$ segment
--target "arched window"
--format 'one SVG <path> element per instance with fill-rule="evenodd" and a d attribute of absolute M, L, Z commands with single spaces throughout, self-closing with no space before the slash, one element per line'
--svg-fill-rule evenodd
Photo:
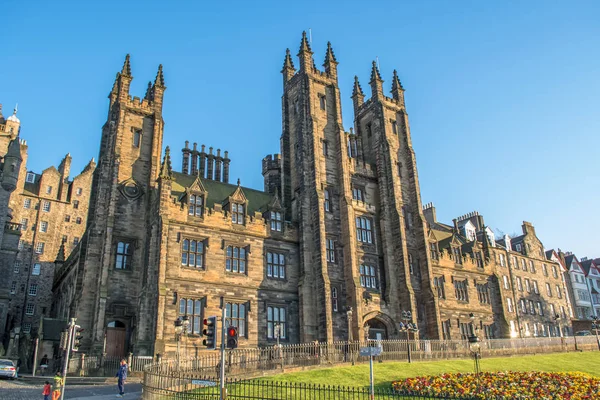
<path fill-rule="evenodd" d="M 125 324 L 123 322 L 119 321 L 112 321 L 108 323 L 107 327 L 112 328 L 126 328 Z"/>

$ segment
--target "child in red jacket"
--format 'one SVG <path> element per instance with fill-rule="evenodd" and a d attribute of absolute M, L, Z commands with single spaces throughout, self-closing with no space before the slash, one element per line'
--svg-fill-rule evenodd
<path fill-rule="evenodd" d="M 42 394 L 44 395 L 44 400 L 50 400 L 51 390 L 51 385 L 49 381 L 46 381 L 44 386 Z"/>

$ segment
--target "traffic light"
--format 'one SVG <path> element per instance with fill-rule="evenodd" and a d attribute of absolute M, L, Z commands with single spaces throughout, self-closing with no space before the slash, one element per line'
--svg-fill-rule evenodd
<path fill-rule="evenodd" d="M 79 349 L 81 339 L 83 339 L 82 333 L 84 330 L 79 325 L 75 325 L 73 328 L 73 337 L 71 349 L 73 352 L 77 352 Z"/>
<path fill-rule="evenodd" d="M 238 344 L 238 331 L 237 327 L 233 326 L 229 326 L 227 329 L 227 348 L 232 349 L 233 349 L 237 348 Z"/>
<path fill-rule="evenodd" d="M 60 342 L 60 348 L 61 350 L 65 350 L 68 348 L 68 344 L 69 332 L 67 331 L 63 331 L 62 333 L 61 331 Z"/>
<path fill-rule="evenodd" d="M 204 318 L 203 323 L 204 327 L 203 334 L 206 337 L 203 341 L 203 345 L 212 350 L 216 350 L 216 327 L 217 317 L 215 316 Z"/>

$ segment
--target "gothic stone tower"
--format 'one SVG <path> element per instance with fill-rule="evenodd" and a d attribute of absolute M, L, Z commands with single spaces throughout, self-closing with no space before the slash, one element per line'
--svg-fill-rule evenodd
<path fill-rule="evenodd" d="M 136 342 L 136 354 L 152 354 L 152 323 L 153 307 L 145 296 L 151 296 L 145 289 L 149 274 L 147 247 L 149 233 L 147 229 L 151 203 L 156 195 L 163 136 L 162 104 L 165 87 L 161 65 L 153 85 L 149 83 L 145 98 L 130 97 L 129 90 L 132 79 L 130 60 L 128 55 L 109 95 L 110 102 L 107 123 L 103 126 L 98 166 L 93 181 L 87 233 L 82 241 L 78 279 L 78 296 L 73 303 L 71 315 L 78 318 L 78 323 L 86 330 L 83 343 L 84 351 L 102 352 L 102 346 L 118 348 L 123 355 L 128 350 L 129 344 Z"/>
<path fill-rule="evenodd" d="M 354 94 L 356 134 L 343 131 L 337 68 L 338 64 L 330 44 L 327 48 L 323 73 L 316 68 L 309 43 L 304 32 L 299 53 L 299 72 L 295 69 L 288 49 L 283 68 L 284 93 L 282 98 L 283 130 L 281 139 L 282 167 L 281 191 L 287 216 L 299 226 L 299 245 L 301 276 L 299 285 L 301 341 L 321 340 L 363 339 L 365 325 L 370 327 L 370 337 L 396 337 L 403 310 L 411 311 L 415 322 L 419 323 L 422 335 L 432 338 L 439 338 L 439 319 L 431 286 L 430 264 L 428 259 L 416 166 L 403 99 L 403 90 L 396 76 L 393 87 L 394 99 L 384 97 L 379 72 L 374 65 L 372 80 L 373 96 L 367 103 L 357 81 Z"/>

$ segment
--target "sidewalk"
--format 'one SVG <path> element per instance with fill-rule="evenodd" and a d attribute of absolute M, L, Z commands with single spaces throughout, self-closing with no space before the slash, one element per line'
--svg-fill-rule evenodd
<path fill-rule="evenodd" d="M 109 395 L 93 396 L 83 397 L 79 397 L 71 399 L 69 400 L 110 400 L 119 399 L 113 394 Z M 121 398 L 128 400 L 137 400 L 141 399 L 142 392 L 129 392 L 131 393 L 127 393 Z"/>

